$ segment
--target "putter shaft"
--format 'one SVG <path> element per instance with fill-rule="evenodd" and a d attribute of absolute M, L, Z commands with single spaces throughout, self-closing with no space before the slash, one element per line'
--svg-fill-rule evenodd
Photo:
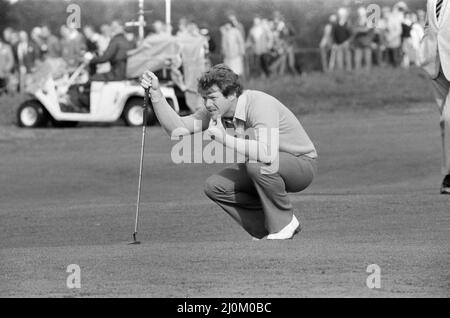
<path fill-rule="evenodd" d="M 138 190 L 136 206 L 136 211 L 135 226 L 134 230 L 133 237 L 134 242 L 137 242 L 136 238 L 138 231 L 139 207 L 140 209 L 140 200 L 142 184 L 143 165 L 144 159 L 145 139 L 146 131 L 147 117 L 147 113 L 149 105 L 149 89 L 146 89 L 145 88 L 143 117 L 142 134 L 141 150 L 140 161 L 139 175 Z"/>

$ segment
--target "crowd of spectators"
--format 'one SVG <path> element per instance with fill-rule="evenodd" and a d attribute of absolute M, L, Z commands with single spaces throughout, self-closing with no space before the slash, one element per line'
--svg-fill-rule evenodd
<path fill-rule="evenodd" d="M 52 64 L 57 64 L 63 61 L 66 71 L 71 72 L 83 62 L 85 53 L 90 52 L 100 56 L 105 53 L 113 36 L 113 32 L 115 21 L 110 24 L 105 24 L 100 27 L 98 31 L 91 25 L 86 25 L 82 28 L 78 28 L 74 25 L 62 25 L 59 29 L 59 34 L 53 34 L 51 29 L 48 25 L 44 25 L 35 27 L 28 33 L 23 30 L 18 30 L 8 27 L 3 30 L 3 38 L 0 36 L 0 93 L 7 91 L 12 93 L 23 90 L 24 79 L 27 75 L 33 73 L 40 64 L 46 61 Z M 91 72 L 106 73 L 110 71 L 110 63 L 98 63 Z M 132 34 L 125 34 L 127 39 L 130 43 L 130 48 L 133 47 L 134 38 Z"/>
<path fill-rule="evenodd" d="M 295 58 L 295 32 L 293 26 L 289 24 L 279 11 L 275 11 L 271 20 L 261 16 L 254 16 L 252 25 L 246 34 L 244 27 L 238 20 L 234 12 L 227 15 L 228 20 L 221 28 L 221 45 L 223 62 L 239 75 L 245 77 L 258 77 L 263 76 L 268 77 L 274 74 L 282 75 L 288 72 L 294 75 L 298 74 Z"/>
<path fill-rule="evenodd" d="M 329 17 L 329 21 L 325 27 L 320 44 L 322 67 L 324 71 L 343 70 L 370 70 L 373 65 L 399 67 L 408 67 L 418 63 L 418 53 L 421 39 L 424 33 L 425 19 L 425 11 L 421 10 L 413 13 L 404 2 L 398 2 L 392 7 L 385 6 L 378 12 L 368 12 L 365 7 L 360 7 L 354 12 L 346 8 L 341 8 Z"/>
<path fill-rule="evenodd" d="M 383 7 L 378 18 L 364 7 L 360 7 L 353 12 L 347 8 L 341 8 L 329 17 L 329 22 L 325 25 L 320 45 L 320 53 L 323 71 L 344 70 L 370 70 L 373 65 L 400 67 L 407 67 L 418 63 L 417 53 L 424 31 L 425 13 L 422 9 L 416 12 L 410 11 L 404 2 L 400 2 L 391 7 Z M 185 18 L 180 19 L 175 32 L 167 25 L 160 21 L 152 21 L 153 31 L 145 38 L 156 39 L 172 35 L 186 42 L 197 39 L 202 40 L 202 49 L 195 55 L 203 55 L 207 67 L 214 63 L 224 63 L 243 78 L 271 77 L 271 75 L 300 74 L 296 58 L 296 29 L 276 10 L 271 19 L 261 16 L 254 16 L 252 25 L 246 30 L 234 12 L 228 12 L 226 23 L 220 27 L 220 45 L 216 45 L 207 28 L 199 28 L 195 22 Z M 131 49 L 137 46 L 137 40 L 133 32 L 127 32 L 115 20 L 110 24 L 104 24 L 97 29 L 90 25 L 85 25 L 81 28 L 71 25 L 61 25 L 56 35 L 48 25 L 34 27 L 29 33 L 9 27 L 3 30 L 3 38 L 0 37 L 0 93 L 7 91 L 14 92 L 23 90 L 24 78 L 35 70 L 41 62 L 63 60 L 67 71 L 72 71 L 84 61 L 84 54 L 89 51 L 100 57 L 107 53 L 112 39 L 117 33 L 118 27 L 123 35 L 120 45 Z M 95 65 L 90 65 L 90 73 L 107 74 L 111 72 L 111 63 L 106 59 L 97 59 Z M 189 59 L 193 52 L 185 52 L 184 59 Z M 196 68 L 203 69 L 198 61 L 194 62 Z M 183 68 L 191 68 L 190 63 L 184 63 Z M 220 56 L 211 62 L 211 55 Z M 123 45 L 126 40 L 130 45 Z"/>

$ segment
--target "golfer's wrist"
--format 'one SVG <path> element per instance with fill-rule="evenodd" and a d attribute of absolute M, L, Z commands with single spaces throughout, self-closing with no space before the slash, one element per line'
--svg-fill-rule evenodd
<path fill-rule="evenodd" d="M 160 89 L 156 89 L 158 90 L 152 90 L 150 94 L 150 96 L 152 103 L 157 103 L 163 100 L 164 97 Z"/>

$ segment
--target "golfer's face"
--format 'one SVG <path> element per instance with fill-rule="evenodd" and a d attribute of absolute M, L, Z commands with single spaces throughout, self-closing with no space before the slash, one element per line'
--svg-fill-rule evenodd
<path fill-rule="evenodd" d="M 226 113 L 229 107 L 230 103 L 229 99 L 223 96 L 223 95 L 219 88 L 215 84 L 203 97 L 206 109 L 210 113 L 212 118 L 216 118 L 220 115 L 221 116 Z"/>

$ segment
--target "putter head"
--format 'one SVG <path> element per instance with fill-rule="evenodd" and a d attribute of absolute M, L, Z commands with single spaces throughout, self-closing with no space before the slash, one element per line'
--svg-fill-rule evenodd
<path fill-rule="evenodd" d="M 130 245 L 137 245 L 142 243 L 139 241 L 137 241 L 136 237 L 136 233 L 133 233 L 133 241 L 127 244 Z"/>

